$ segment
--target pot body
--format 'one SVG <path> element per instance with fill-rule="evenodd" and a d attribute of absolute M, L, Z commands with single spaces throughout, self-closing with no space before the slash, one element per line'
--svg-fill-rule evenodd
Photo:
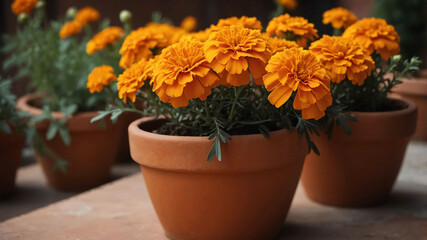
<path fill-rule="evenodd" d="M 251 135 L 234 136 L 227 144 L 222 144 L 222 161 L 220 162 L 215 158 L 206 163 L 206 157 L 213 142 L 206 137 L 193 137 L 171 136 L 149 133 L 165 122 L 161 120 L 152 121 L 141 119 L 132 123 L 129 128 L 131 156 L 140 165 L 151 200 L 162 225 L 168 237 L 175 240 L 187 240 L 191 239 L 206 240 L 216 239 L 229 240 L 273 239 L 279 234 L 287 214 L 294 195 L 307 149 L 305 140 L 299 137 L 295 131 L 291 132 L 284 130 L 272 132 L 269 138 L 265 138 L 261 134 Z"/>
<path fill-rule="evenodd" d="M 111 167 L 117 155 L 118 149 L 119 128 L 112 124 L 110 120 L 106 120 L 94 123 L 90 123 L 90 119 L 96 116 L 97 112 L 76 113 L 67 120 L 67 125 L 71 139 L 71 144 L 68 146 L 64 144 L 58 133 L 52 140 L 48 141 L 45 137 L 50 123 L 46 121 L 41 122 L 36 125 L 36 130 L 46 147 L 61 159 L 68 161 L 68 165 L 66 173 L 54 169 L 55 160 L 49 156 L 36 150 L 36 156 L 37 160 L 41 166 L 50 186 L 55 189 L 65 191 L 83 191 L 100 185 L 108 181 Z M 28 102 L 39 97 L 36 95 L 26 95 L 18 100 L 18 109 L 29 112 L 33 116 L 43 113 L 41 109 L 35 108 L 29 105 Z M 60 119 L 64 117 L 63 113 L 57 112 L 53 112 L 54 119 Z"/>
<path fill-rule="evenodd" d="M 415 131 L 417 112 L 415 104 L 405 100 L 394 100 L 408 107 L 398 111 L 366 113 L 360 112 L 349 113 L 360 121 L 349 123 L 353 135 L 347 136 L 338 125 L 334 129 L 332 137 L 329 141 L 326 135 L 312 137 L 320 152 L 320 156 L 313 153 L 307 155 L 302 174 L 302 182 L 308 197 L 314 201 L 324 204 L 343 207 L 361 207 L 373 205 L 380 203 L 388 197 L 398 174 L 411 136 Z"/>
<path fill-rule="evenodd" d="M 10 134 L 6 134 L 0 131 L 0 199 L 9 196 L 13 192 L 15 185 L 16 172 L 20 164 L 21 157 L 23 148 L 25 143 L 25 137 L 21 134 L 14 132 Z"/>

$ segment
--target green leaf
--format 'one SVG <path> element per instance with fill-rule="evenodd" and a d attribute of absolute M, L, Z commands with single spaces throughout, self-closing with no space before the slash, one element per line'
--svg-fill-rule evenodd
<path fill-rule="evenodd" d="M 46 134 L 46 139 L 48 140 L 52 140 L 55 136 L 58 131 L 58 124 L 56 123 L 51 122 L 48 130 Z"/>
<path fill-rule="evenodd" d="M 98 111 L 98 115 L 94 117 L 90 120 L 90 123 L 93 123 L 102 119 L 111 113 L 110 111 Z"/>
<path fill-rule="evenodd" d="M 60 158 L 55 158 L 55 162 L 53 167 L 53 171 L 60 170 L 62 173 L 67 174 L 67 170 L 69 163 L 69 162 L 64 160 Z"/>
<path fill-rule="evenodd" d="M 111 119 L 113 123 L 115 123 L 119 117 L 123 112 L 121 109 L 116 109 L 112 112 L 111 117 Z"/>
<path fill-rule="evenodd" d="M 216 155 L 218 160 L 221 161 L 221 150 L 220 141 L 218 137 L 217 136 L 208 154 L 207 159 L 208 162 L 212 160 L 215 155 Z"/>
<path fill-rule="evenodd" d="M 67 128 L 65 127 L 67 126 L 62 126 L 59 128 L 59 132 L 62 139 L 65 145 L 69 146 L 71 142 L 71 139 Z"/>
<path fill-rule="evenodd" d="M 2 131 L 7 134 L 11 134 L 12 131 L 10 127 L 7 123 L 6 121 L 1 120 L 0 123 L 0 131 Z"/>

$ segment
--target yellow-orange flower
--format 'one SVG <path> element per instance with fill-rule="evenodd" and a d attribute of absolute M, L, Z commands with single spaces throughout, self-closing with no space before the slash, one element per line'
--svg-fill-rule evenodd
<path fill-rule="evenodd" d="M 180 41 L 195 39 L 200 41 L 203 42 L 207 41 L 211 32 L 211 29 L 209 28 L 201 31 L 189 33 L 186 34 L 181 37 Z"/>
<path fill-rule="evenodd" d="M 172 45 L 164 49 L 158 60 L 153 72 L 153 91 L 155 91 L 161 101 L 171 103 L 174 108 L 182 107 L 188 105 L 188 100 L 198 98 L 204 101 L 211 92 L 211 88 L 219 78 L 211 69 L 211 66 L 207 61 L 203 52 L 203 43 L 195 39 L 190 41 L 183 41 Z"/>
<path fill-rule="evenodd" d="M 164 45 L 165 40 L 163 34 L 155 32 L 150 28 L 139 28 L 139 29 L 132 31 L 126 38 L 123 43 L 119 52 L 122 56 L 119 63 L 120 67 L 125 68 L 130 67 L 134 63 L 139 61 L 142 59 L 148 59 L 152 57 L 151 49 Z"/>
<path fill-rule="evenodd" d="M 298 4 L 297 0 L 278 0 L 276 1 L 286 9 L 292 10 L 296 9 L 296 8 Z"/>
<path fill-rule="evenodd" d="M 147 23 L 146 28 L 157 34 L 161 34 L 162 36 L 162 41 L 159 42 L 159 47 L 166 47 L 175 43 L 179 42 L 180 38 L 187 33 L 184 29 L 168 24 L 162 23 Z"/>
<path fill-rule="evenodd" d="M 136 94 L 140 88 L 144 86 L 146 79 L 152 78 L 153 66 L 152 62 L 143 59 L 138 62 L 134 64 L 129 68 L 126 69 L 123 73 L 119 75 L 118 80 L 117 89 L 118 87 L 118 95 L 120 99 L 122 99 L 126 104 L 128 99 L 135 103 L 136 98 Z"/>
<path fill-rule="evenodd" d="M 333 28 L 337 29 L 341 29 L 341 28 L 345 29 L 349 26 L 356 22 L 358 20 L 356 16 L 350 11 L 346 9 L 341 7 L 337 7 L 324 12 L 323 15 L 323 24 L 332 24 Z"/>
<path fill-rule="evenodd" d="M 269 35 L 269 36 L 288 37 L 288 35 L 293 35 L 296 39 L 298 45 L 305 48 L 308 40 L 312 41 L 316 38 L 318 38 L 317 30 L 314 28 L 314 24 L 308 22 L 305 18 L 299 17 L 292 17 L 288 14 L 285 14 L 272 19 L 267 26 L 266 31 Z M 287 39 L 290 40 L 295 40 L 293 39 Z"/>
<path fill-rule="evenodd" d="M 365 48 L 351 39 L 340 37 L 332 37 L 325 35 L 321 39 L 316 41 L 311 44 L 310 49 L 322 63 L 326 69 L 328 74 L 330 77 L 332 82 L 341 82 L 346 76 L 355 85 L 362 85 L 367 77 L 375 67 L 375 64 L 372 58 Z"/>
<path fill-rule="evenodd" d="M 255 80 L 255 83 L 261 85 L 262 83 L 261 77 L 265 72 L 265 66 L 267 63 L 270 56 L 267 42 L 262 36 L 259 30 L 253 30 L 237 26 L 230 26 L 228 27 L 224 27 L 218 31 L 211 34 L 204 47 L 206 58 L 212 65 L 213 70 L 219 74 L 225 72 L 225 74 L 221 74 L 226 80 L 227 84 L 234 86 L 239 86 L 249 84 L 250 80 L 249 70 Z"/>
<path fill-rule="evenodd" d="M 293 41 L 289 41 L 285 39 L 274 37 L 268 37 L 267 39 L 270 47 L 271 53 L 271 55 L 274 55 L 275 53 L 283 51 L 285 49 L 291 48 L 294 47 L 298 47 L 298 45 L 297 43 Z"/>
<path fill-rule="evenodd" d="M 59 36 L 62 38 L 66 38 L 73 35 L 77 34 L 81 31 L 82 27 L 82 25 L 78 22 L 74 21 L 70 21 L 66 23 L 65 23 L 61 29 L 59 33 Z"/>
<path fill-rule="evenodd" d="M 346 29 L 344 33 L 343 32 L 343 37 L 351 38 L 354 41 L 360 43 L 363 47 L 367 48 L 370 54 L 376 50 L 381 56 L 384 60 L 388 60 L 392 56 L 398 54 L 400 51 L 400 38 L 395 29 L 392 25 L 388 25 L 384 19 L 372 18 L 367 18 L 358 21 Z"/>
<path fill-rule="evenodd" d="M 293 104 L 294 109 L 302 110 L 302 115 L 304 119 L 313 119 L 317 120 L 324 116 L 326 108 L 332 104 L 332 99 L 330 91 L 330 81 L 325 69 L 313 53 L 308 50 L 304 50 L 301 48 L 290 48 L 278 53 L 271 57 L 266 67 L 267 73 L 263 78 L 264 84 L 267 90 L 271 92 L 268 97 L 269 101 L 278 108 L 287 102 L 291 96 L 293 92 L 297 91 L 295 97 Z"/>
<path fill-rule="evenodd" d="M 89 74 L 87 84 L 87 88 L 89 89 L 90 93 L 98 92 L 98 93 L 102 91 L 104 87 L 109 85 L 112 82 L 116 80 L 116 75 L 115 77 L 114 71 L 112 67 L 107 65 L 103 65 L 97 67 Z"/>
<path fill-rule="evenodd" d="M 255 17 L 251 17 L 243 16 L 239 18 L 236 17 L 232 17 L 224 19 L 220 19 L 216 25 L 211 25 L 210 29 L 213 31 L 217 31 L 227 26 L 238 26 L 251 29 L 256 29 L 261 30 L 262 26 L 261 21 L 260 21 Z"/>
<path fill-rule="evenodd" d="M 90 22 L 94 22 L 99 20 L 100 19 L 100 15 L 98 11 L 92 7 L 84 7 L 77 12 L 74 18 L 74 21 L 80 22 L 81 25 L 84 26 L 88 24 Z"/>
<path fill-rule="evenodd" d="M 87 43 L 86 48 L 86 52 L 90 55 L 97 51 L 103 50 L 108 44 L 112 44 L 122 37 L 124 33 L 124 31 L 121 27 L 117 27 L 113 26 L 114 27 L 108 27 L 98 33 Z"/>
<path fill-rule="evenodd" d="M 180 26 L 185 30 L 185 31 L 190 32 L 196 29 L 197 25 L 197 19 L 195 17 L 191 16 L 187 16 L 187 17 L 183 19 Z"/>
<path fill-rule="evenodd" d="M 19 15 L 21 13 L 25 13 L 30 14 L 33 9 L 36 5 L 38 1 L 39 0 L 14 0 L 14 1 L 11 6 L 11 8 L 13 12 L 15 15 Z"/>

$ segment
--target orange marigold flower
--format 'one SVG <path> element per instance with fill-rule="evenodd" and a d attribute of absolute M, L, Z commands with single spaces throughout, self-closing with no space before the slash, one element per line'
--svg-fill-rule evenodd
<path fill-rule="evenodd" d="M 121 27 L 117 27 L 113 26 L 114 27 L 108 27 L 98 33 L 87 43 L 86 48 L 86 52 L 90 55 L 97 51 L 103 50 L 108 44 L 112 44 L 122 37 L 124 35 L 124 31 Z"/>
<path fill-rule="evenodd" d="M 298 45 L 297 43 L 293 41 L 289 41 L 285 39 L 274 37 L 268 37 L 267 39 L 270 47 L 271 53 L 271 55 L 274 55 L 275 53 L 283 51 L 285 49 L 291 48 L 294 47 L 298 47 Z"/>
<path fill-rule="evenodd" d="M 332 24 L 333 28 L 338 29 L 344 28 L 344 29 L 356 22 L 358 19 L 352 12 L 346 9 L 341 7 L 337 7 L 324 12 L 323 15 L 323 24 Z"/>
<path fill-rule="evenodd" d="M 316 38 L 318 38 L 317 30 L 314 28 L 314 24 L 308 22 L 305 18 L 299 17 L 292 17 L 288 14 L 285 14 L 272 19 L 267 26 L 266 31 L 269 35 L 269 36 L 288 37 L 289 34 L 293 35 L 296 38 L 298 45 L 305 48 L 308 40 L 312 41 Z M 293 40 L 292 38 L 288 40 Z"/>
<path fill-rule="evenodd" d="M 375 64 L 372 58 L 365 48 L 356 42 L 354 42 L 350 39 L 339 37 L 333 37 L 325 35 L 321 39 L 312 43 L 310 49 L 322 63 L 326 69 L 331 81 L 339 83 L 347 76 L 350 81 L 355 85 L 362 85 L 367 77 L 375 67 Z"/>
<path fill-rule="evenodd" d="M 150 28 L 139 28 L 139 29 L 132 31 L 126 38 L 123 43 L 119 52 L 122 56 L 119 63 L 120 67 L 124 68 L 129 67 L 134 63 L 139 61 L 142 59 L 148 59 L 152 57 L 152 53 L 151 49 L 164 45 L 165 40 L 163 34 L 155 32 Z"/>
<path fill-rule="evenodd" d="M 201 31 L 189 33 L 186 34 L 181 37 L 180 41 L 190 40 L 195 39 L 200 41 L 203 42 L 207 41 L 211 32 L 212 32 L 210 28 L 206 29 Z"/>
<path fill-rule="evenodd" d="M 39 0 L 14 0 L 14 1 L 11 6 L 11 8 L 14 14 L 17 15 L 24 13 L 30 14 L 36 5 L 38 1 Z"/>
<path fill-rule="evenodd" d="M 265 72 L 265 66 L 267 63 L 270 56 L 267 42 L 262 36 L 259 30 L 253 30 L 237 26 L 229 26 L 211 34 L 204 47 L 206 58 L 212 65 L 213 70 L 219 74 L 225 72 L 226 82 L 234 86 L 239 86 L 249 84 L 250 80 L 249 70 L 255 80 L 255 83 L 261 85 L 262 83 L 261 77 Z"/>
<path fill-rule="evenodd" d="M 79 23 L 81 22 L 72 21 L 68 21 L 70 22 L 65 23 L 61 29 L 59 33 L 59 36 L 62 38 L 66 38 L 73 35 L 77 34 L 81 31 L 82 27 L 83 26 Z"/>
<path fill-rule="evenodd" d="M 112 82 L 116 80 L 116 76 L 112 67 L 107 65 L 104 65 L 94 68 L 88 77 L 87 86 L 88 90 L 89 88 L 90 93 L 98 92 L 99 93 L 102 91 L 104 87 L 109 85 Z"/>
<path fill-rule="evenodd" d="M 88 24 L 90 22 L 94 22 L 99 20 L 100 19 L 100 15 L 98 11 L 92 7 L 84 7 L 77 12 L 74 18 L 74 21 L 80 22 L 82 26 L 84 26 Z"/>
<path fill-rule="evenodd" d="M 296 8 L 298 4 L 297 0 L 278 0 L 276 1 L 286 9 L 292 10 L 296 9 Z"/>
<path fill-rule="evenodd" d="M 143 59 L 138 62 L 134 64 L 129 68 L 126 69 L 123 73 L 119 75 L 118 80 L 117 89 L 118 87 L 118 95 L 120 99 L 123 99 L 124 103 L 127 103 L 127 99 L 129 99 L 134 103 L 136 99 L 136 94 L 140 88 L 144 86 L 146 79 L 152 78 L 153 66 L 152 62 Z"/>
<path fill-rule="evenodd" d="M 147 23 L 146 28 L 157 34 L 161 34 L 163 39 L 163 41 L 159 42 L 159 47 L 166 47 L 175 43 L 179 42 L 180 38 L 187 33 L 184 29 L 168 24 L 162 23 Z"/>
<path fill-rule="evenodd" d="M 217 82 L 218 76 L 211 70 L 211 66 L 207 61 L 203 52 L 203 43 L 195 39 L 190 41 L 183 41 L 172 45 L 164 49 L 158 60 L 153 72 L 153 91 L 155 91 L 161 101 L 171 103 L 174 108 L 187 106 L 190 99 L 198 98 L 204 100 L 210 95 L 212 86 Z"/>
<path fill-rule="evenodd" d="M 326 108 L 332 104 L 332 99 L 330 91 L 330 81 L 325 69 L 320 62 L 311 51 L 300 48 L 290 48 L 278 53 L 271 57 L 266 67 L 267 73 L 263 78 L 264 84 L 267 90 L 271 92 L 268 97 L 269 101 L 278 108 L 287 102 L 293 92 L 297 91 L 295 97 L 293 104 L 294 109 L 302 110 L 302 115 L 304 119 L 313 119 L 317 120 L 324 116 Z"/>
<path fill-rule="evenodd" d="M 370 54 L 376 50 L 381 56 L 384 60 L 388 60 L 392 56 L 398 54 L 400 51 L 400 38 L 394 27 L 392 25 L 388 25 L 384 19 L 372 18 L 367 18 L 358 21 L 346 29 L 344 33 L 343 32 L 343 37 L 347 37 L 350 38 L 354 41 L 360 43 L 363 47 L 367 48 Z"/>
<path fill-rule="evenodd" d="M 232 17 L 224 19 L 220 19 L 216 25 L 211 25 L 210 29 L 214 31 L 217 31 L 227 26 L 238 26 L 251 29 L 256 29 L 261 30 L 262 26 L 261 21 L 260 21 L 255 17 L 251 17 L 243 16 L 239 18 L 235 17 Z"/>
<path fill-rule="evenodd" d="M 187 16 L 187 17 L 183 19 L 180 26 L 185 30 L 185 31 L 190 32 L 196 29 L 197 25 L 197 19 L 195 17 L 191 16 Z"/>

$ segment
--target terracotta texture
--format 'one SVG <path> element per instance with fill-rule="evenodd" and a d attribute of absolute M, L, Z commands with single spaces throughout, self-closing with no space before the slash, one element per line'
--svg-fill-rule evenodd
<path fill-rule="evenodd" d="M 23 148 L 25 143 L 25 139 L 23 135 L 18 133 L 6 134 L 0 131 L 0 199 L 1 199 L 9 195 L 13 192 L 15 185 L 16 172 L 20 164 L 21 157 Z"/>
<path fill-rule="evenodd" d="M 395 92 L 403 97 L 412 101 L 417 105 L 418 109 L 418 114 L 417 127 L 413 139 L 427 141 L 427 69 L 425 69 L 420 71 L 418 76 L 410 79 L 400 79 L 403 83 L 397 86 Z"/>
<path fill-rule="evenodd" d="M 389 195 L 400 169 L 410 137 L 415 131 L 417 112 L 416 105 L 410 101 L 394 99 L 399 103 L 408 107 L 404 109 L 395 111 L 370 113 L 364 112 L 351 112 L 350 114 L 357 118 L 359 122 L 349 124 L 352 130 L 352 135 L 346 135 L 340 127 L 335 126 L 331 140 L 325 135 L 313 136 L 313 140 L 319 149 L 320 156 L 313 153 L 307 155 L 302 175 L 302 180 L 307 196 L 314 201 L 329 205 L 344 207 L 361 207 L 373 205 L 383 202 Z"/>
<path fill-rule="evenodd" d="M 307 150 L 305 140 L 299 137 L 297 133 L 284 130 L 273 132 L 268 139 L 259 134 L 254 135 L 234 136 L 230 142 L 222 146 L 223 161 L 219 162 L 215 157 L 211 162 L 206 162 L 206 157 L 213 142 L 206 137 L 187 137 L 160 135 L 141 130 L 153 130 L 165 122 L 161 120 L 152 121 L 145 119 L 141 119 L 132 123 L 129 128 L 131 154 L 133 159 L 140 164 L 150 197 L 160 221 L 168 237 L 175 240 L 193 239 L 204 240 L 216 239 L 229 240 L 273 239 L 279 234 L 293 198 Z"/>
<path fill-rule="evenodd" d="M 46 146 L 58 156 L 70 163 L 65 174 L 58 170 L 53 171 L 54 159 L 47 156 L 43 156 L 36 151 L 36 157 L 41 166 L 50 186 L 58 190 L 69 191 L 83 191 L 100 185 L 104 183 L 108 180 L 111 167 L 117 155 L 118 148 L 119 128 L 112 124 L 110 120 L 105 120 L 104 125 L 98 122 L 94 123 L 90 123 L 90 119 L 97 115 L 97 112 L 76 113 L 67 120 L 67 125 L 71 139 L 71 144 L 68 146 L 65 145 L 59 135 L 55 136 L 52 140 L 48 141 L 45 138 L 49 124 L 46 120 L 36 125 L 36 129 L 38 133 L 42 138 Z M 41 114 L 42 110 L 29 105 L 28 101 L 37 98 L 37 95 L 26 95 L 18 100 L 17 105 L 18 109 L 29 112 L 32 115 L 36 115 Z M 58 112 L 54 112 L 53 115 L 56 119 L 60 119 L 64 117 L 63 113 Z"/>

